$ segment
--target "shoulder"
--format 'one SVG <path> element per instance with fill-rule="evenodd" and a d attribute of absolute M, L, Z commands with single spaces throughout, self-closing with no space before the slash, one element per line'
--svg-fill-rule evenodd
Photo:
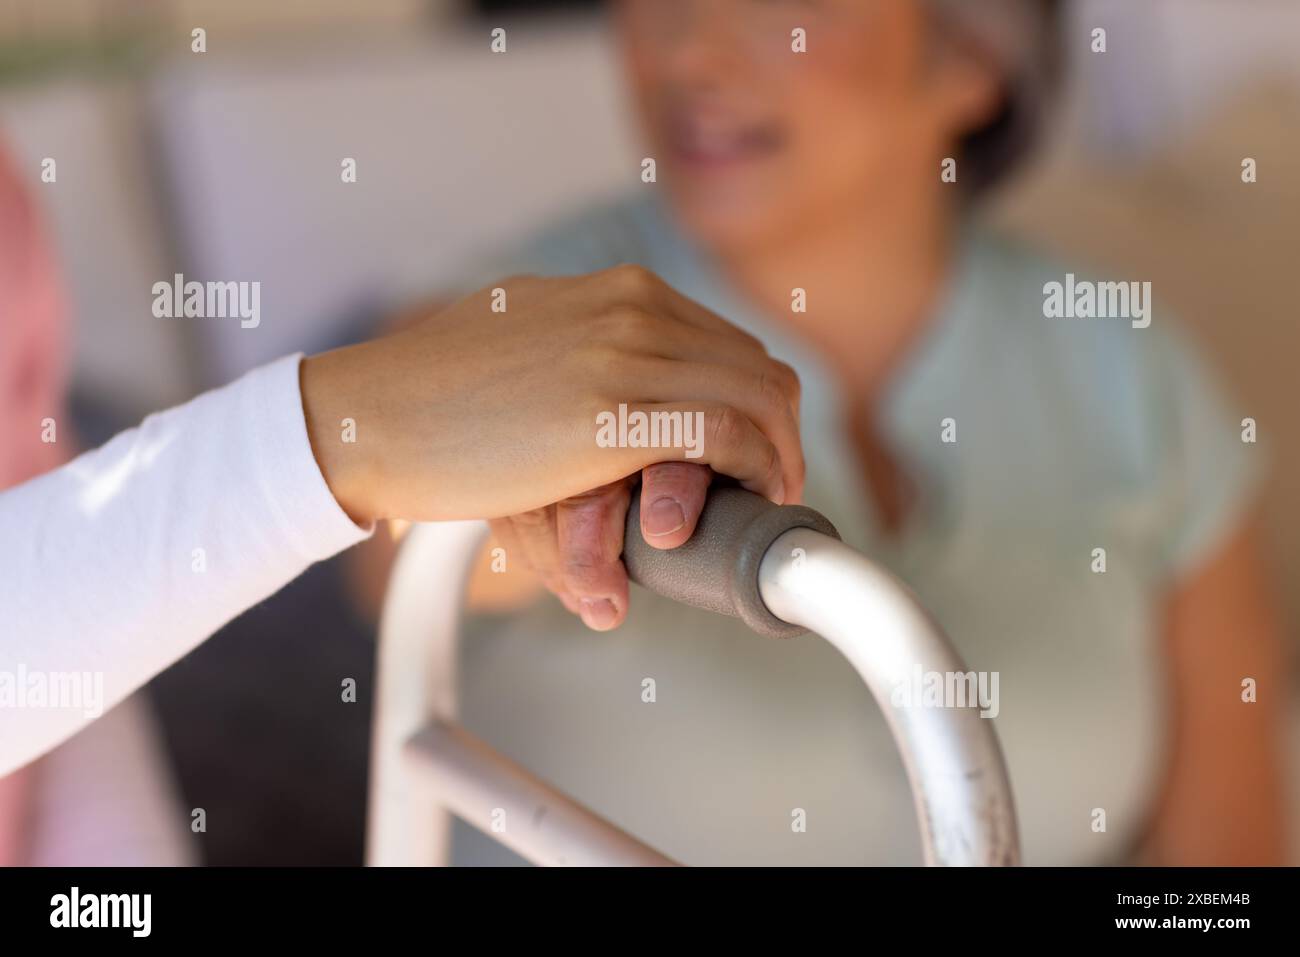
<path fill-rule="evenodd" d="M 1163 406 L 1190 391 L 1217 393 L 1218 386 L 1194 341 L 1163 301 L 1159 287 L 1143 275 L 1102 269 L 1030 248 L 1016 239 L 986 231 L 972 238 L 971 264 L 975 331 L 1017 361 L 1011 363 L 1044 401 L 1086 406 L 1103 418 L 1119 418 L 1157 428 Z"/>
<path fill-rule="evenodd" d="M 1004 237 L 989 235 L 977 240 L 975 294 L 979 314 L 971 319 L 975 348 L 985 341 L 1002 381 L 985 387 L 998 396 L 996 404 L 1078 481 L 1101 483 L 1092 493 L 1134 491 L 1152 503 L 1158 526 L 1156 546 L 1166 573 L 1185 569 L 1217 541 L 1252 495 L 1259 466 L 1243 436 L 1242 409 L 1149 277 L 1093 267 L 1037 252 Z M 970 363 L 975 375 L 985 376 L 984 363 Z"/>

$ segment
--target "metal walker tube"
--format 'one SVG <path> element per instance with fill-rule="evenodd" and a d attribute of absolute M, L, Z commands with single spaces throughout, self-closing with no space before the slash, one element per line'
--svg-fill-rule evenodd
<path fill-rule="evenodd" d="M 1014 807 L 1007 773 L 991 722 L 980 717 L 977 704 L 960 708 L 895 707 L 891 691 L 915 671 L 964 674 L 967 670 L 950 642 L 904 587 L 872 562 L 839 541 L 828 521 L 807 508 L 775 506 L 750 493 L 724 487 L 713 492 L 690 543 L 668 552 L 651 549 L 640 536 L 636 498 L 630 507 L 624 557 L 631 579 L 671 598 L 740 617 L 759 633 L 789 638 L 809 628 L 831 642 L 856 670 L 881 707 L 901 754 L 913 793 L 927 865 L 1012 865 L 1020 862 Z M 381 626 L 367 844 L 367 863 L 379 865 L 446 864 L 450 853 L 450 813 L 457 814 L 536 864 L 667 865 L 674 863 L 500 755 L 456 725 L 457 640 L 467 568 L 486 535 L 482 522 L 416 526 L 404 542 L 390 581 Z"/>

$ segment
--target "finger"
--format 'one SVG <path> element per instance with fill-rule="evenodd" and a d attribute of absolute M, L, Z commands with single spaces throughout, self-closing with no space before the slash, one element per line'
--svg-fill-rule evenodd
<path fill-rule="evenodd" d="M 610 340 L 634 353 L 701 362 L 723 362 L 757 370 L 772 361 L 758 340 L 748 340 L 710 329 L 702 329 L 650 311 L 629 307 L 612 314 L 608 333 Z"/>
<path fill-rule="evenodd" d="M 517 564 L 530 571 L 534 572 L 548 590 L 552 592 L 571 613 L 578 615 L 578 601 L 563 589 L 562 581 L 556 579 L 560 584 L 560 591 L 555 591 L 533 566 L 528 553 L 521 540 L 515 523 L 509 517 L 490 520 L 489 524 L 493 535 L 504 549 L 511 566 Z"/>
<path fill-rule="evenodd" d="M 663 423 L 668 421 L 679 422 L 681 435 L 651 437 L 648 444 L 626 444 L 613 448 L 603 468 L 604 474 L 627 475 L 659 462 L 681 461 L 712 466 L 713 470 L 737 479 L 743 487 L 761 494 L 780 505 L 786 496 L 780 455 L 771 440 L 740 410 L 720 402 L 688 402 L 628 405 L 627 416 L 643 413 L 646 421 L 659 422 L 661 432 L 677 432 Z"/>
<path fill-rule="evenodd" d="M 693 533 L 704 505 L 714 472 L 707 466 L 684 462 L 664 462 L 649 466 L 643 470 L 640 512 L 641 529 L 645 541 L 653 547 L 664 549 L 674 548 L 688 540 Z"/>
<path fill-rule="evenodd" d="M 556 509 L 551 505 L 510 516 L 504 521 L 508 529 L 502 534 L 508 541 L 512 541 L 526 564 L 538 575 L 545 587 L 563 601 L 566 591 L 559 565 Z"/>
<path fill-rule="evenodd" d="M 559 565 L 565 589 L 577 600 L 581 619 L 593 630 L 606 631 L 618 626 L 624 620 L 628 606 L 628 580 L 621 558 L 626 517 L 630 501 L 630 480 L 624 479 L 560 502 L 556 505 Z"/>
<path fill-rule="evenodd" d="M 798 424 L 790 394 L 791 386 L 775 363 L 759 373 L 724 365 L 704 365 L 647 357 L 630 357 L 622 364 L 625 380 L 649 384 L 640 388 L 642 398 L 655 402 L 681 401 L 684 397 L 725 404 L 741 411 L 762 430 L 779 452 L 784 487 L 792 502 L 802 495 L 804 465 Z"/>

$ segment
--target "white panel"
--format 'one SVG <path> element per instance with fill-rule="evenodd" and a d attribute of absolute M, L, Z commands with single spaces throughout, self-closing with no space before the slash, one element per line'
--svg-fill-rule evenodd
<path fill-rule="evenodd" d="M 192 279 L 262 281 L 261 327 L 244 330 L 236 323 L 208 322 L 203 328 L 211 373 L 222 379 L 269 358 L 320 342 L 377 301 L 389 298 L 396 280 L 418 262 L 427 272 L 431 292 L 454 274 L 456 264 L 514 238 L 588 197 L 637 183 L 638 167 L 630 155 L 616 64 L 598 25 L 579 22 L 526 31 L 510 29 L 507 54 L 491 54 L 486 29 L 391 47 L 366 46 L 209 61 L 193 58 L 165 76 L 156 91 L 160 131 L 169 161 L 174 212 Z M 341 158 L 357 159 L 358 183 L 341 183 Z"/>
<path fill-rule="evenodd" d="M 75 373 L 85 388 L 111 397 L 118 411 L 134 416 L 170 404 L 189 396 L 180 328 L 152 316 L 152 284 L 171 272 L 156 208 L 149 190 L 153 172 L 144 153 L 129 89 L 100 81 L 65 82 L 51 87 L 22 87 L 0 101 L 0 133 L 11 146 L 22 169 L 30 172 L 29 185 L 52 227 L 73 312 Z M 39 164 L 44 156 L 56 159 L 58 179 L 53 185 L 39 182 Z"/>

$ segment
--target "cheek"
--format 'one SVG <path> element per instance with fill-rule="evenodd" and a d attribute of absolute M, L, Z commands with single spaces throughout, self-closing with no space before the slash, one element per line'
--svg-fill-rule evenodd
<path fill-rule="evenodd" d="M 789 133 L 788 174 L 806 184 L 806 188 L 831 198 L 844 198 L 847 190 L 863 190 L 887 172 L 889 164 L 900 159 L 910 138 L 909 102 L 903 91 L 874 77 L 860 62 L 824 62 L 790 82 L 784 112 Z"/>
<path fill-rule="evenodd" d="M 923 23 L 908 5 L 885 3 L 873 14 L 847 7 L 835 28 L 818 31 L 816 52 L 789 73 L 786 113 L 795 136 L 792 154 L 807 171 L 806 175 L 821 175 L 823 190 L 842 189 L 850 180 L 862 184 L 886 174 L 891 163 L 919 161 L 925 138 L 923 128 L 930 110 L 925 100 Z"/>

